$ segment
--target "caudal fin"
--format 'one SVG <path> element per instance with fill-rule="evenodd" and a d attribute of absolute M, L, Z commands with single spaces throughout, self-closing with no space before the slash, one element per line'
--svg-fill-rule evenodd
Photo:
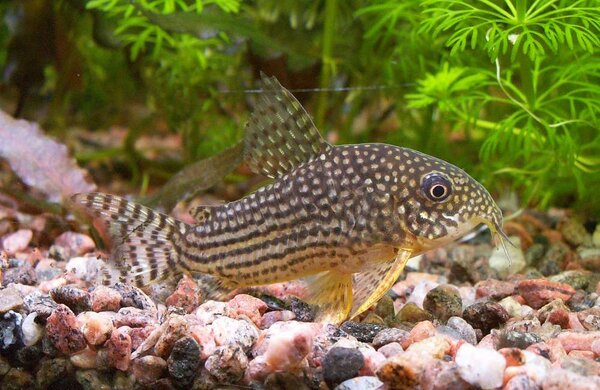
<path fill-rule="evenodd" d="M 110 239 L 111 251 L 110 262 L 101 272 L 102 284 L 109 285 L 119 282 L 124 282 L 140 286 L 146 285 L 153 281 L 170 277 L 182 272 L 173 241 L 186 230 L 186 225 L 182 222 L 136 203 L 130 202 L 120 197 L 101 193 L 75 194 L 72 199 L 77 204 L 82 206 L 95 217 L 103 221 Z"/>

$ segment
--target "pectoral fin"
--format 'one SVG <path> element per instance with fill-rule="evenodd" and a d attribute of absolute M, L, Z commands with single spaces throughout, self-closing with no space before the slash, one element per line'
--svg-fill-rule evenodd
<path fill-rule="evenodd" d="M 399 277 L 411 255 L 411 251 L 400 250 L 393 261 L 381 263 L 374 266 L 371 270 L 360 273 L 354 275 L 353 286 L 353 303 L 350 315 L 350 319 L 362 313 L 379 300 L 392 286 Z"/>
<path fill-rule="evenodd" d="M 345 320 L 347 317 L 352 305 L 352 278 L 351 274 L 335 272 L 336 271 L 327 271 L 307 279 L 309 295 L 307 298 L 308 303 L 317 306 L 317 310 L 316 321 L 324 323 L 331 323 L 338 324 Z"/>

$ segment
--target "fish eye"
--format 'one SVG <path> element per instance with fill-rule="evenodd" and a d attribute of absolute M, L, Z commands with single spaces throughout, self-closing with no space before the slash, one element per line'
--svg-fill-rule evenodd
<path fill-rule="evenodd" d="M 445 200 L 449 197 L 451 193 L 452 187 L 450 180 L 446 177 L 441 174 L 437 173 L 433 173 L 424 177 L 421 184 L 422 190 L 426 197 L 432 201 L 437 202 L 441 202 Z"/>

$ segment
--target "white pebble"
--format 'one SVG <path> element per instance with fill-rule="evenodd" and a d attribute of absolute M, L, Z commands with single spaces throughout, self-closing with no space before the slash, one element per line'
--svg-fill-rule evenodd
<path fill-rule="evenodd" d="M 455 360 L 461 377 L 470 384 L 486 389 L 498 388 L 502 386 L 504 373 L 506 362 L 503 356 L 498 351 L 487 349 L 477 348 L 465 342 L 457 351 Z"/>
<path fill-rule="evenodd" d="M 509 239 L 515 245 L 506 245 L 506 249 L 510 257 L 511 258 L 507 258 L 506 253 L 502 245 L 497 246 L 492 253 L 489 259 L 489 266 L 499 272 L 501 276 L 505 277 L 516 273 L 525 268 L 526 263 L 523 251 L 520 248 L 520 238 L 516 236 L 510 236 Z"/>
<path fill-rule="evenodd" d="M 238 345 L 247 353 L 259 336 L 259 333 L 256 327 L 252 325 L 247 321 L 243 320 L 237 320 L 226 317 L 220 317 L 215 319 L 211 325 L 216 343 L 220 346 L 232 344 Z"/>
<path fill-rule="evenodd" d="M 30 346 L 36 344 L 41 338 L 43 334 L 43 327 L 35 322 L 35 318 L 37 317 L 37 313 L 33 312 L 26 316 L 22 324 L 22 336 L 23 342 L 26 346 Z"/>

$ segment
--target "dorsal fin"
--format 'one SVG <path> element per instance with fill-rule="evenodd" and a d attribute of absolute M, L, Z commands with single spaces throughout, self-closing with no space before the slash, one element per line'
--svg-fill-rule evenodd
<path fill-rule="evenodd" d="M 311 160 L 320 155 L 329 151 L 333 147 L 323 139 L 309 115 L 293 95 L 288 91 L 273 77 L 267 77 L 261 73 L 261 86 L 263 93 L 259 94 L 257 105 L 252 113 L 247 125 L 244 139 L 245 147 L 245 160 L 253 172 L 273 178 L 286 174 L 298 166 Z"/>

